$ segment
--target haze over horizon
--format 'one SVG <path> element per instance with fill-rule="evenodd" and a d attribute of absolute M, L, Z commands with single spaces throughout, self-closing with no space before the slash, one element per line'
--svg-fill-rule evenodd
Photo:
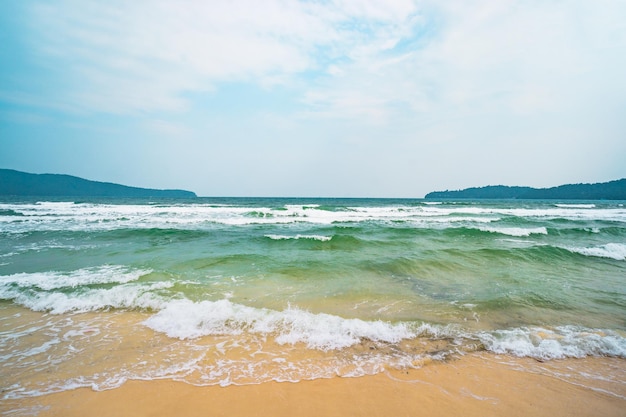
<path fill-rule="evenodd" d="M 364 0 L 310 1 L 253 1 L 216 2 L 27 0 L 0 4 L 0 167 L 34 173 L 54 173 L 138 187 L 190 190 L 204 196 L 421 197 L 430 191 L 500 184 L 544 188 L 563 184 L 604 182 L 626 177 L 626 76 L 626 3 L 617 0 L 585 1 L 398 1 L 381 2 Z"/>

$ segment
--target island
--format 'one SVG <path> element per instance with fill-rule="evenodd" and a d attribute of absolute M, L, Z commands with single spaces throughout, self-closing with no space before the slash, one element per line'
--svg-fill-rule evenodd
<path fill-rule="evenodd" d="M 626 200 L 626 178 L 602 183 L 586 184 L 569 184 L 548 188 L 538 188 L 514 186 L 505 186 L 501 185 L 469 188 L 461 190 L 449 191 L 437 191 L 426 194 L 425 199 L 548 199 L 571 200 Z"/>
<path fill-rule="evenodd" d="M 134 187 L 105 182 L 93 181 L 70 175 L 56 174 L 34 174 L 8 169 L 0 169 L 0 196 L 21 196 L 72 197 L 95 197 L 118 198 L 197 198 L 196 194 L 190 191 L 174 189 L 163 190 Z"/>

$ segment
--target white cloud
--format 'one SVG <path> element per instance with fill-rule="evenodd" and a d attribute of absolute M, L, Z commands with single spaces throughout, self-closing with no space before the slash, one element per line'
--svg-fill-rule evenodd
<path fill-rule="evenodd" d="M 380 107 L 380 111 L 390 111 L 399 103 L 405 104 L 418 114 L 447 111 L 489 111 L 507 109 L 512 112 L 557 111 L 580 99 L 579 93 L 591 94 L 604 92 L 588 91 L 585 85 L 617 87 L 617 95 L 624 96 L 624 77 L 613 79 L 606 76 L 617 76 L 616 70 L 626 64 L 625 28 L 623 22 L 614 17 L 604 20 L 608 12 L 583 9 L 587 2 L 522 2 L 509 0 L 496 2 L 476 1 L 457 1 L 441 2 L 441 6 L 426 7 L 437 17 L 439 27 L 418 46 L 397 55 L 385 53 L 385 48 L 365 46 L 367 53 L 353 55 L 354 60 L 333 66 L 333 73 L 342 76 L 330 80 L 308 96 L 316 96 L 316 102 L 326 102 L 338 117 L 355 113 L 343 105 L 352 101 L 367 103 L 361 96 L 365 93 L 376 100 L 368 100 Z M 604 5 L 613 10 L 612 16 L 626 16 L 626 7 L 612 2 Z M 587 27 L 583 34 L 580 27 Z"/>
<path fill-rule="evenodd" d="M 626 62 L 623 52 L 626 44 L 625 7 L 620 1 L 603 0 L 601 4 L 578 1 L 452 1 L 441 2 L 401 0 L 386 2 L 370 0 L 341 0 L 321 2 L 239 0 L 230 2 L 164 1 L 65 1 L 38 4 L 35 10 L 38 48 L 48 57 L 57 57 L 76 81 L 67 99 L 97 110 L 114 112 L 186 109 L 185 94 L 210 91 L 223 82 L 249 82 L 267 86 L 286 83 L 300 89 L 304 103 L 325 116 L 385 119 L 401 104 L 418 113 L 455 107 L 506 106 L 517 112 L 556 108 L 576 94 L 572 83 L 602 82 L 607 70 L 611 75 Z M 318 74 L 314 80 L 301 75 L 308 71 Z"/>
<path fill-rule="evenodd" d="M 75 88 L 73 99 L 98 110 L 124 112 L 130 110 L 179 110 L 185 107 L 184 93 L 211 90 L 221 82 L 243 81 L 269 85 L 290 81 L 293 76 L 308 71 L 327 71 L 324 62 L 336 59 L 358 59 L 388 48 L 400 39 L 416 9 L 414 1 L 399 0 L 394 2 L 356 1 L 320 2 L 242 0 L 230 2 L 164 1 L 136 2 L 116 1 L 110 2 L 66 0 L 54 3 L 42 3 L 34 7 L 36 46 L 46 59 L 54 58 L 67 67 L 68 75 L 83 85 Z"/>

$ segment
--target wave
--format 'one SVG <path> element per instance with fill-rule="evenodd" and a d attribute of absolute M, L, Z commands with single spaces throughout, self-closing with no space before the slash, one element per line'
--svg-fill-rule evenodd
<path fill-rule="evenodd" d="M 621 261 L 626 260 L 626 245 L 615 243 L 589 247 L 573 247 L 557 244 L 549 244 L 526 241 L 525 242 L 517 241 L 518 246 L 514 247 L 494 249 L 484 249 L 477 253 L 483 253 L 490 259 L 496 259 L 499 257 L 509 257 L 516 258 L 536 264 L 552 263 L 556 261 L 567 261 L 577 259 L 581 256 L 596 258 L 606 258 Z"/>
<path fill-rule="evenodd" d="M 626 228 L 603 225 L 592 225 L 586 226 L 582 225 L 579 227 L 573 227 L 570 225 L 565 225 L 561 228 L 555 227 L 551 227 L 549 230 L 550 234 L 575 238 L 578 236 L 601 235 L 608 236 L 615 236 L 617 237 L 622 236 L 626 237 Z"/>
<path fill-rule="evenodd" d="M 150 304 L 153 310 L 132 317 L 130 326 L 119 326 L 119 316 L 91 315 L 84 317 L 45 316 L 37 321 L 24 324 L 17 332 L 2 340 L 5 364 L 19 364 L 19 368 L 46 369 L 51 360 L 65 377 L 60 379 L 57 374 L 13 377 L 4 393 L 4 398 L 20 398 L 85 387 L 101 390 L 115 388 L 132 379 L 174 379 L 196 385 L 243 385 L 274 381 L 298 381 L 336 376 L 355 377 L 380 373 L 390 368 L 401 369 L 418 368 L 434 360 L 444 360 L 450 356 L 484 350 L 495 353 L 546 360 L 592 356 L 626 357 L 626 337 L 615 331 L 572 326 L 550 327 L 526 327 L 474 332 L 455 326 L 403 321 L 395 322 L 364 320 L 310 312 L 292 306 L 281 311 L 243 305 L 226 300 L 193 302 L 187 299 L 166 300 L 156 296 L 158 285 L 122 284 L 115 293 L 89 291 L 82 295 L 93 302 L 91 307 L 64 308 L 72 312 L 92 311 L 93 306 L 125 307 Z M 104 371 L 100 364 L 103 352 L 118 350 L 128 331 L 134 332 L 131 347 L 123 353 L 130 358 L 127 362 L 112 361 Z M 34 346 L 27 341 L 36 332 L 46 335 Z M 94 303 L 97 298 L 127 300 Z M 137 296 L 140 291 L 151 291 L 153 296 L 142 296 Z M 59 292 L 48 294 L 59 297 Z"/>
<path fill-rule="evenodd" d="M 521 357 L 530 357 L 542 360 L 547 360 L 569 358 L 580 358 L 588 356 L 608 356 L 626 358 L 626 338 L 613 331 L 607 330 L 590 329 L 574 326 L 562 326 L 554 328 L 537 327 L 529 328 L 519 328 L 478 333 L 477 337 L 483 344 L 486 350 L 500 354 L 510 354 Z"/>
<path fill-rule="evenodd" d="M 533 234 L 538 234 L 547 235 L 548 231 L 546 227 L 523 228 L 517 227 L 479 227 L 478 229 L 485 232 L 501 234 L 517 237 L 527 237 Z"/>
<path fill-rule="evenodd" d="M 23 288 L 30 287 L 35 287 L 42 290 L 49 290 L 65 288 L 75 288 L 79 286 L 86 286 L 96 284 L 122 284 L 137 280 L 142 276 L 149 274 L 152 270 L 131 269 L 123 266 L 113 265 L 106 265 L 98 267 L 86 268 L 68 272 L 55 272 L 57 271 L 34 273 L 21 273 L 3 276 L 0 276 L 0 289 L 13 287 L 15 286 Z"/>
<path fill-rule="evenodd" d="M 227 300 L 194 302 L 187 300 L 169 301 L 164 308 L 146 320 L 144 324 L 153 330 L 178 339 L 196 339 L 204 336 L 227 335 L 238 335 L 244 332 L 264 336 L 272 336 L 277 343 L 293 345 L 301 343 L 312 349 L 325 351 L 345 349 L 367 341 L 377 343 L 398 345 L 401 341 L 419 338 L 456 340 L 455 347 L 450 346 L 451 352 L 463 344 L 462 339 L 467 341 L 478 340 L 487 351 L 546 360 L 570 357 L 599 356 L 626 357 L 626 338 L 610 330 L 589 329 L 575 326 L 519 328 L 472 333 L 455 326 L 444 326 L 412 322 L 400 322 L 396 323 L 350 319 L 323 313 L 313 313 L 291 307 L 283 311 L 255 308 L 233 303 Z"/>
<path fill-rule="evenodd" d="M 555 204 L 556 207 L 563 208 L 576 208 L 589 209 L 594 208 L 597 206 L 594 204 Z"/>
<path fill-rule="evenodd" d="M 99 248 L 98 245 L 92 244 L 67 244 L 55 241 L 56 240 L 50 240 L 48 241 L 42 241 L 35 243 L 20 245 L 14 245 L 11 252 L 0 254 L 0 258 L 16 256 L 34 252 L 36 253 L 49 251 L 75 252 Z"/>
<path fill-rule="evenodd" d="M 608 258 L 621 261 L 626 260 L 626 244 L 614 243 L 610 243 L 599 246 L 591 247 L 563 247 L 563 249 L 567 250 L 573 253 L 581 254 L 586 256 L 595 257 Z"/>
<path fill-rule="evenodd" d="M 345 348 L 358 343 L 363 339 L 381 342 L 396 343 L 403 339 L 416 337 L 416 333 L 405 323 L 393 324 L 380 321 L 369 322 L 358 319 L 347 319 L 323 313 L 315 314 L 295 308 L 279 311 L 260 309 L 232 303 L 228 300 L 193 302 L 186 300 L 171 301 L 160 311 L 144 322 L 150 328 L 176 338 L 185 339 L 211 335 L 239 334 L 244 331 L 254 334 L 273 335 L 278 344 L 289 344 L 304 343 L 309 348 L 327 351 Z"/>
<path fill-rule="evenodd" d="M 54 314 L 105 310 L 113 308 L 139 309 L 158 309 L 165 300 L 158 295 L 158 290 L 170 288 L 174 285 L 168 282 L 144 283 L 133 283 L 153 271 L 149 270 L 133 269 L 121 266 L 106 265 L 100 267 L 88 268 L 67 272 L 21 273 L 10 275 L 0 276 L 0 299 L 9 300 L 35 311 L 44 311 Z M 102 286 L 109 287 L 114 284 L 112 288 L 93 288 Z"/>
<path fill-rule="evenodd" d="M 120 239 L 131 238 L 140 239 L 144 238 L 151 239 L 163 239 L 181 241 L 196 239 L 208 236 L 209 232 L 204 230 L 188 229 L 174 228 L 170 227 L 166 228 L 158 228 L 130 228 L 107 230 L 102 231 L 104 237 L 108 239 Z M 91 236 L 89 231 L 87 236 Z"/>
<path fill-rule="evenodd" d="M 22 217 L 25 215 L 17 211 L 10 209 L 0 209 L 0 217 L 11 217 L 13 216 Z"/>
<path fill-rule="evenodd" d="M 509 206 L 428 204 L 404 205 L 323 206 L 315 204 L 286 204 L 265 207 L 253 206 L 238 206 L 207 204 L 167 205 L 132 204 L 53 203 L 31 204 L 0 204 L 0 213 L 8 213 L 0 225 L 0 232 L 27 232 L 39 230 L 59 231 L 74 231 L 78 230 L 93 231 L 123 229 L 209 229 L 214 225 L 240 226 L 255 225 L 311 224 L 318 225 L 345 224 L 372 222 L 387 224 L 395 222 L 405 222 L 422 227 L 443 225 L 461 222 L 476 223 L 490 223 L 505 217 L 509 219 L 536 220 L 602 221 L 626 223 L 626 211 L 623 207 L 609 206 L 595 207 L 576 205 L 545 206 L 541 205 L 519 207 Z"/>
<path fill-rule="evenodd" d="M 166 300 L 158 295 L 157 291 L 173 287 L 172 283 L 161 282 L 146 285 L 134 284 L 127 284 L 119 285 L 109 289 L 89 289 L 74 293 L 68 293 L 60 291 L 22 291 L 7 286 L 0 287 L 0 299 L 9 300 L 35 311 L 43 311 L 53 314 L 80 313 L 113 309 L 147 309 L 158 310 Z"/>
<path fill-rule="evenodd" d="M 529 241 L 515 241 L 503 248 L 489 249 L 483 249 L 474 253 L 481 259 L 490 264 L 500 259 L 515 259 L 525 263 L 519 266 L 522 268 L 543 265 L 554 271 L 557 262 L 564 266 L 564 263 L 578 262 L 583 262 L 587 263 L 593 260 L 588 258 L 609 259 L 618 261 L 622 261 L 626 260 L 626 244 L 611 243 L 603 245 L 586 247 L 572 247 L 560 244 L 548 244 Z"/>
<path fill-rule="evenodd" d="M 273 240 L 293 240 L 306 239 L 322 241 L 330 241 L 334 236 L 314 235 L 303 235 L 299 234 L 294 236 L 269 234 L 264 236 Z"/>
<path fill-rule="evenodd" d="M 438 325 L 421 322 L 405 322 L 371 321 L 322 313 L 314 313 L 291 306 L 282 311 L 248 306 L 225 299 L 214 301 L 207 300 L 195 302 L 186 298 L 172 298 L 171 290 L 174 284 L 167 282 L 140 283 L 135 281 L 147 272 L 106 266 L 95 270 L 80 270 L 65 274 L 53 273 L 43 274 L 20 274 L 5 276 L 0 287 L 0 298 L 11 301 L 35 311 L 44 311 L 52 314 L 77 313 L 115 309 L 141 310 L 155 312 L 142 323 L 152 330 L 180 340 L 193 340 L 208 336 L 234 336 L 246 334 L 263 338 L 271 337 L 279 345 L 304 345 L 308 349 L 324 351 L 340 351 L 366 342 L 398 347 L 402 342 L 420 339 L 436 339 L 457 340 L 448 348 L 451 353 L 463 345 L 470 345 L 478 340 L 487 351 L 544 359 L 600 355 L 626 357 L 626 338 L 614 331 L 584 328 L 575 326 L 547 327 L 525 327 L 472 332 L 455 325 Z M 81 285 L 111 283 L 120 283 L 112 288 L 95 288 L 85 287 L 72 291 L 66 290 L 75 286 L 76 281 L 81 281 Z"/>

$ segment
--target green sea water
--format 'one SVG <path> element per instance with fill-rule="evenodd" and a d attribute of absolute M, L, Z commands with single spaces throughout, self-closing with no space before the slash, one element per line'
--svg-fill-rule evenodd
<path fill-rule="evenodd" d="M 308 379 L 333 375 L 356 376 L 378 372 L 386 366 L 413 366 L 426 356 L 442 359 L 449 355 L 478 350 L 543 360 L 594 355 L 626 357 L 626 211 L 625 202 L 485 201 L 443 201 L 368 199 L 199 198 L 187 201 L 180 200 L 4 201 L 0 205 L 0 376 L 8 382 L 4 397 L 11 398 L 85 386 L 101 389 L 115 387 L 129 379 L 174 378 L 201 385 Z M 125 339 L 135 346 L 104 369 L 97 352 L 123 350 Z"/>

